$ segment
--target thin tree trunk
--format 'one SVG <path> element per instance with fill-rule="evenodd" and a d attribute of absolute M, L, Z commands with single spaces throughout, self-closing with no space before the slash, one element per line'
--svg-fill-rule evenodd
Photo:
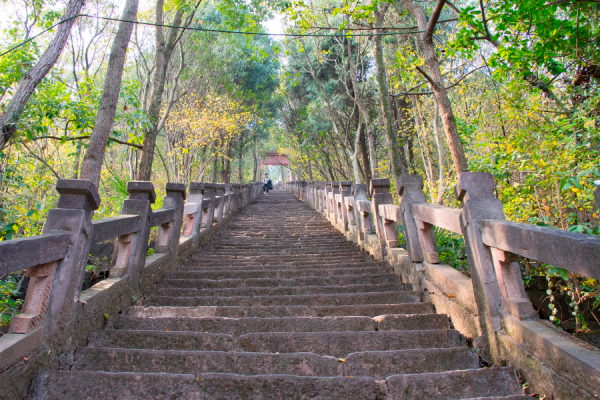
<path fill-rule="evenodd" d="M 363 173 L 364 181 L 367 185 L 370 185 L 371 177 L 371 169 L 369 160 L 369 156 L 366 142 L 365 133 L 363 124 L 361 124 L 359 133 L 360 137 L 359 142 L 361 154 L 363 169 Z"/>
<path fill-rule="evenodd" d="M 435 109 L 433 123 L 433 127 L 436 144 L 438 152 L 438 167 L 439 171 L 438 184 L 437 203 L 441 205 L 443 200 L 443 194 L 445 189 L 444 178 L 444 168 L 445 160 L 444 147 L 439 131 L 438 127 L 439 113 L 439 107 L 437 102 L 434 97 Z"/>
<path fill-rule="evenodd" d="M 231 160 L 233 149 L 233 144 L 231 140 L 230 141 L 227 146 L 227 152 L 225 157 L 223 157 L 224 166 L 223 171 L 223 183 L 230 183 L 231 169 Z"/>
<path fill-rule="evenodd" d="M 258 169 L 259 165 L 258 167 L 257 147 L 257 143 L 255 140 L 255 143 L 253 147 L 253 178 L 252 182 L 257 182 Z"/>
<path fill-rule="evenodd" d="M 138 0 L 127 0 L 125 6 L 119 27 L 111 48 L 103 90 L 98 112 L 94 126 L 82 164 L 80 178 L 89 179 L 98 187 L 107 143 L 113 124 L 121 86 L 122 77 L 126 56 L 127 49 L 133 28 L 133 23 L 124 21 L 137 21 Z"/>
<path fill-rule="evenodd" d="M 9 141 L 15 133 L 17 129 L 17 124 L 26 105 L 38 85 L 52 68 L 60 56 L 65 45 L 68 39 L 73 25 L 86 0 L 69 0 L 62 20 L 65 21 L 58 26 L 56 34 L 43 54 L 38 61 L 21 79 L 13 96 L 0 117 L 0 150 L 4 149 Z"/>
<path fill-rule="evenodd" d="M 382 111 L 382 115 L 384 122 L 385 132 L 391 169 L 392 174 L 397 185 L 401 174 L 408 174 L 408 167 L 405 158 L 400 154 L 398 140 L 393 128 L 392 116 L 388 99 L 389 93 L 387 83 L 387 79 L 382 38 L 380 35 L 374 35 L 375 49 L 376 75 L 380 97 L 380 104 Z M 377 26 L 381 26 L 384 21 L 384 16 L 390 3 L 385 3 L 382 11 L 377 13 Z M 376 28 L 373 33 L 379 33 Z"/>
<path fill-rule="evenodd" d="M 241 184 L 243 183 L 243 164 L 244 156 L 243 151 L 244 147 L 243 138 L 244 140 L 244 136 L 243 133 L 240 139 L 239 145 L 238 160 L 239 164 L 238 165 L 238 183 Z"/>
<path fill-rule="evenodd" d="M 164 32 L 161 24 L 164 24 L 164 0 L 157 0 L 155 17 L 156 21 L 155 32 L 156 30 L 156 37 L 155 74 L 153 79 L 151 97 L 147 111 L 149 122 L 149 126 L 145 133 L 143 145 L 142 156 L 139 167 L 138 176 L 138 180 L 150 180 L 152 172 L 152 167 L 154 152 L 156 145 L 156 138 L 159 132 L 159 122 L 162 104 L 162 100 L 165 88 L 167 71 L 176 46 L 180 38 L 179 32 L 179 28 L 170 28 L 167 42 L 165 44 Z M 175 14 L 175 16 L 171 25 L 176 26 L 180 26 L 184 12 L 184 3 L 181 2 Z M 186 25 L 189 25 L 189 17 Z"/>
<path fill-rule="evenodd" d="M 366 126 L 367 134 L 367 138 L 369 145 L 369 162 L 366 162 L 365 155 L 361 146 L 361 151 L 363 158 L 363 164 L 367 169 L 370 164 L 371 168 L 364 178 L 368 186 L 370 184 L 371 176 L 377 177 L 377 172 L 375 169 L 377 166 L 375 148 L 375 141 L 369 113 L 367 108 L 359 94 L 358 86 L 356 80 L 358 73 L 353 57 L 352 50 L 351 38 L 348 38 L 348 55 L 352 87 L 354 92 L 353 100 L 355 100 Z M 362 143 L 362 144 L 364 148 L 364 143 Z M 365 133 L 361 130 L 363 134 Z"/>
<path fill-rule="evenodd" d="M 405 98 L 398 99 L 391 96 L 389 97 L 390 103 L 390 107 L 392 111 L 393 117 L 396 122 L 396 126 L 400 143 L 404 144 L 401 149 L 404 151 L 404 155 L 409 171 L 414 170 L 413 161 L 411 137 L 411 132 L 414 132 L 414 121 L 412 117 L 408 115 L 409 103 Z"/>
<path fill-rule="evenodd" d="M 213 164 L 211 170 L 211 182 L 214 183 L 217 181 L 218 157 L 219 159 L 218 155 L 215 154 L 213 161 Z"/>
<path fill-rule="evenodd" d="M 430 83 L 439 105 L 440 111 L 449 148 L 452 155 L 455 170 L 458 176 L 463 172 L 469 171 L 465 153 L 461 142 L 452 108 L 441 74 L 440 67 L 432 37 L 433 33 L 433 29 L 439 17 L 444 1 L 439 1 L 428 22 L 425 12 L 414 0 L 401 0 L 403 5 L 416 19 L 419 30 L 424 31 L 419 37 L 423 55 L 429 73 L 424 75 L 424 71 L 419 70 L 426 78 Z"/>

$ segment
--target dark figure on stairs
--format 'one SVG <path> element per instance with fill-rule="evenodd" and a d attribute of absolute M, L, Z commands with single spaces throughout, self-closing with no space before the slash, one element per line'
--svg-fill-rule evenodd
<path fill-rule="evenodd" d="M 270 189 L 271 191 L 273 188 L 272 182 L 270 178 L 269 179 L 268 174 L 265 174 L 263 181 L 263 194 L 268 194 Z"/>

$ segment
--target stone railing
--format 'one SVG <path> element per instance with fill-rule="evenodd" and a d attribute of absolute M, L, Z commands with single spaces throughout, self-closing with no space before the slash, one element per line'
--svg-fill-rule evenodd
<path fill-rule="evenodd" d="M 411 284 L 416 295 L 424 301 L 433 301 L 438 312 L 447 314 L 455 327 L 479 349 L 492 362 L 507 361 L 516 367 L 536 392 L 560 399 L 600 397 L 600 351 L 553 326 L 550 322 L 539 318 L 526 294 L 518 260 L 522 257 L 550 264 L 590 278 L 600 279 L 600 238 L 562 230 L 506 221 L 501 202 L 494 196 L 495 182 L 489 173 L 462 173 L 455 189 L 456 198 L 464 205 L 460 210 L 427 203 L 421 176 L 402 176 L 398 186 L 399 204 L 394 206 L 388 179 L 373 179 L 368 193 L 365 185 L 348 182 L 291 182 L 286 184 L 287 189 L 321 213 L 350 240 L 378 259 L 389 263 L 404 281 Z M 463 236 L 470 268 L 471 278 L 440 262 L 434 230 L 436 226 Z M 405 241 L 403 248 L 398 244 L 398 225 L 402 225 Z M 600 186 L 595 191 L 596 201 L 600 207 Z"/>
<path fill-rule="evenodd" d="M 93 220 L 93 211 L 99 207 L 101 200 L 93 184 L 86 180 L 59 180 L 56 187 L 60 195 L 56 208 L 50 210 L 41 235 L 0 242 L 0 275 L 23 270 L 29 282 L 21 313 L 13 318 L 8 334 L 0 338 L 0 398 L 22 398 L 35 372 L 41 368 L 50 368 L 72 353 L 72 349 L 85 344 L 91 332 L 102 327 L 107 317 L 134 303 L 165 274 L 206 242 L 241 208 L 247 205 L 261 194 L 261 183 L 226 185 L 207 183 L 191 183 L 188 194 L 183 184 L 167 183 L 163 207 L 153 212 L 151 205 L 157 200 L 152 182 L 128 182 L 129 199 L 124 200 L 120 216 Z M 92 244 L 114 242 L 109 277 L 82 291 L 82 283 Z M 147 255 L 152 227 L 158 230 L 153 254 Z"/>

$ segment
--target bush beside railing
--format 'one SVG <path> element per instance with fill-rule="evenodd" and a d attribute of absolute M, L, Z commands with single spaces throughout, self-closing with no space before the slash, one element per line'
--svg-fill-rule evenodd
<path fill-rule="evenodd" d="M 454 193 L 464 208 L 456 209 L 427 203 L 420 175 L 402 176 L 398 184 L 399 205 L 393 205 L 389 179 L 372 179 L 368 199 L 365 185 L 348 182 L 288 182 L 286 188 L 323 214 L 351 240 L 378 259 L 388 261 L 422 299 L 433 301 L 439 311 L 448 314 L 452 319 L 455 327 L 482 349 L 492 363 L 507 360 L 514 364 L 538 391 L 559 398 L 595 398 L 600 395 L 600 351 L 574 338 L 556 330 L 546 321 L 540 320 L 526 294 L 518 261 L 522 257 L 547 263 L 580 275 L 600 280 L 600 238 L 562 230 L 506 221 L 501 203 L 494 195 L 495 183 L 490 173 L 463 173 L 457 183 Z M 448 266 L 441 264 L 434 230 L 435 226 L 464 236 L 471 275 L 470 279 Z M 402 226 L 406 243 L 404 249 L 398 246 L 398 224 Z M 595 191 L 596 202 L 600 207 L 600 186 Z"/>

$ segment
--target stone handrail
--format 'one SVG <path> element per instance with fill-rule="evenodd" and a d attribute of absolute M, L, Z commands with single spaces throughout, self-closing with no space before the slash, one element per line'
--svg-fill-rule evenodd
<path fill-rule="evenodd" d="M 137 232 L 140 228 L 141 224 L 141 217 L 138 215 L 122 215 L 114 217 L 110 217 L 92 221 L 94 232 L 92 240 L 92 244 L 103 242 L 116 237 L 126 235 Z"/>
<path fill-rule="evenodd" d="M 66 232 L 58 231 L 52 233 L 0 242 L 0 275 L 4 275 L 8 273 L 25 269 L 63 259 L 67 253 L 69 236 Z"/>
<path fill-rule="evenodd" d="M 549 264 L 581 275 L 600 280 L 600 237 L 549 228 L 514 222 L 490 220 L 481 220 L 480 225 L 483 243 L 492 248 Z"/>
<path fill-rule="evenodd" d="M 461 210 L 443 206 L 425 203 L 426 204 L 416 204 L 412 205 L 412 214 L 415 219 L 450 231 L 462 235 L 462 229 L 460 225 L 460 220 Z"/>
<path fill-rule="evenodd" d="M 88 340 L 89 333 L 105 324 L 105 316 L 122 310 L 155 284 L 161 276 L 210 238 L 238 209 L 247 205 L 260 195 L 260 183 L 233 186 L 229 193 L 225 193 L 226 186 L 218 184 L 190 183 L 189 203 L 184 184 L 167 183 L 163 209 L 152 211 L 151 206 L 157 198 L 151 182 L 129 182 L 127 188 L 130 197 L 124 201 L 120 216 L 93 220 L 93 211 L 99 207 L 100 198 L 93 184 L 86 180 L 59 180 L 56 187 L 60 195 L 57 207 L 50 210 L 41 235 L 0 242 L 0 275 L 25 269 L 25 276 L 30 278 L 23 307 L 20 314 L 14 317 L 8 334 L 0 337 L 0 377 L 8 371 L 15 384 L 25 391 L 38 366 L 58 363 L 60 358 Z M 108 278 L 82 292 L 82 282 L 92 244 L 114 240 L 112 263 Z M 159 226 L 155 254 L 147 255 L 150 232 L 153 226 Z M 217 189 L 226 203 L 226 212 L 222 213 L 223 207 L 215 214 L 215 193 Z M 182 237 L 183 216 L 186 215 L 186 226 Z M 31 360 L 33 368 L 23 363 L 23 359 Z M 23 397 L 20 393 L 11 398 Z M 212 223 L 215 216 L 219 219 Z"/>
<path fill-rule="evenodd" d="M 421 176 L 402 176 L 398 184 L 399 206 L 392 203 L 388 179 L 373 179 L 368 197 L 365 185 L 352 185 L 351 195 L 341 193 L 350 182 L 332 182 L 300 181 L 285 183 L 288 190 L 323 214 L 348 238 L 378 259 L 388 261 L 423 300 L 433 301 L 439 311 L 449 315 L 457 329 L 477 343 L 494 362 L 504 358 L 519 368 L 529 382 L 540 388 L 551 388 L 553 392 L 571 394 L 582 388 L 592 393 L 597 392 L 595 382 L 600 383 L 600 351 L 590 349 L 572 337 L 567 341 L 550 326 L 539 319 L 526 294 L 518 261 L 520 256 L 546 263 L 595 279 L 600 279 L 600 238 L 562 230 L 506 221 L 501 202 L 494 196 L 495 182 L 489 173 L 462 173 L 455 188 L 456 198 L 464 205 L 460 210 L 427 203 Z M 440 262 L 434 228 L 436 226 L 463 236 L 470 268 L 471 279 Z M 583 371 L 575 380 L 577 386 L 557 385 L 545 377 L 556 376 L 556 381 L 574 380 L 572 371 Z M 406 241 L 405 248 L 397 247 L 397 224 L 402 225 Z M 537 358 L 543 371 L 529 371 L 531 358 Z M 593 194 L 600 208 L 600 185 Z"/>

